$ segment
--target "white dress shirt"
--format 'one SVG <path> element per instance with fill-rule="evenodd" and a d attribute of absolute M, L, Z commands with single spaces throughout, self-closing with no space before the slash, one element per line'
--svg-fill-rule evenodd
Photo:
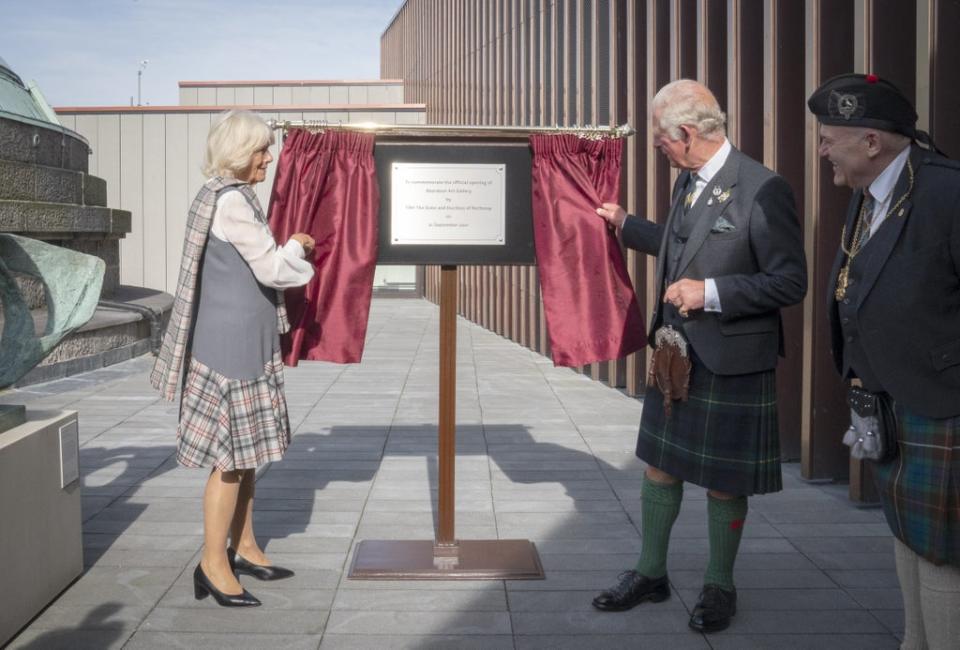
<path fill-rule="evenodd" d="M 906 164 L 910 151 L 911 146 L 907 145 L 867 188 L 867 192 L 874 198 L 874 204 L 870 230 L 870 237 L 874 234 L 885 219 L 890 208 L 896 183 Z"/>
<path fill-rule="evenodd" d="M 305 285 L 314 276 L 313 264 L 305 259 L 305 251 L 300 243 L 291 238 L 283 247 L 278 247 L 267 225 L 257 220 L 253 209 L 239 191 L 224 192 L 218 199 L 211 227 L 211 235 L 233 245 L 250 267 L 258 282 L 268 287 L 280 289 Z"/>
<path fill-rule="evenodd" d="M 693 205 L 699 199 L 703 190 L 724 165 L 733 147 L 725 137 L 720 149 L 694 174 L 695 184 L 693 199 Z M 721 306 L 715 280 L 707 277 L 704 281 L 704 311 L 711 312 L 721 312 Z"/>

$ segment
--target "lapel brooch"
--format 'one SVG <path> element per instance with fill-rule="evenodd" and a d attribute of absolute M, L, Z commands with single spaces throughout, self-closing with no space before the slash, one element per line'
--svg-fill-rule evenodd
<path fill-rule="evenodd" d="M 722 204 L 729 198 L 730 194 L 730 189 L 722 190 L 718 185 L 714 185 L 712 189 L 712 197 L 708 200 L 707 205 L 712 206 L 715 200 L 718 204 Z"/>

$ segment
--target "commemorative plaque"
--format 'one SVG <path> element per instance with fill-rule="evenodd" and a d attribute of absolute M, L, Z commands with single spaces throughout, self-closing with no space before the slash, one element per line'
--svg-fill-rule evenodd
<path fill-rule="evenodd" d="M 391 169 L 391 236 L 393 245 L 464 245 L 503 246 L 505 239 L 505 164 L 458 164 L 394 163 Z"/>
<path fill-rule="evenodd" d="M 527 142 L 445 140 L 412 142 L 408 139 L 391 139 L 384 137 L 377 140 L 374 153 L 380 197 L 378 264 L 457 265 L 502 265 L 533 264 L 535 260 L 532 219 L 531 176 L 532 155 Z"/>

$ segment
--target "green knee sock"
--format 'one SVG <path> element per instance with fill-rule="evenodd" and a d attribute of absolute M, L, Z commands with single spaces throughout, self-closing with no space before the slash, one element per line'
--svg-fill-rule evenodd
<path fill-rule="evenodd" d="M 637 572 L 649 578 L 658 578 L 666 575 L 666 563 L 670 532 L 680 510 L 683 490 L 682 482 L 671 484 L 663 484 L 652 481 L 645 476 L 643 484 L 642 499 L 642 546 L 641 555 L 636 567 Z"/>
<path fill-rule="evenodd" d="M 716 584 L 727 590 L 734 589 L 733 570 L 748 508 L 746 496 L 732 499 L 717 499 L 708 495 L 708 524 L 710 553 L 708 564 L 703 584 Z"/>

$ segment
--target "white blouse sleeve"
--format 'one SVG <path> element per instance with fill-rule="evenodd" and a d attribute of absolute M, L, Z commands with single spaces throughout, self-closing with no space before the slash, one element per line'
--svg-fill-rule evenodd
<path fill-rule="evenodd" d="M 291 238 L 283 247 L 278 247 L 267 225 L 257 221 L 253 209 L 240 192 L 232 191 L 219 196 L 211 230 L 212 235 L 233 245 L 250 267 L 258 281 L 265 286 L 280 289 L 305 285 L 313 277 L 314 271 L 312 263 L 304 259 L 305 255 L 301 244 Z"/>

